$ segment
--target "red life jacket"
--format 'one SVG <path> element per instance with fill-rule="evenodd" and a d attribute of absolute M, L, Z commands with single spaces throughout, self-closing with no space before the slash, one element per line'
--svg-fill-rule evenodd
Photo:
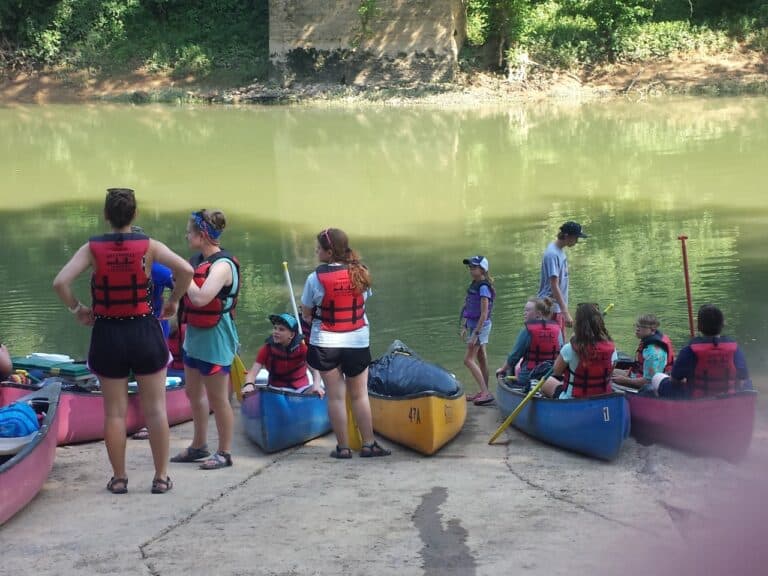
<path fill-rule="evenodd" d="M 696 359 L 694 374 L 686 381 L 692 397 L 699 397 L 710 396 L 735 391 L 737 376 L 737 371 L 734 361 L 735 354 L 738 347 L 737 343 L 729 338 L 711 337 L 697 337 L 690 341 L 689 345 Z"/>
<path fill-rule="evenodd" d="M 186 328 L 186 324 L 183 323 L 178 325 L 176 332 L 172 334 L 170 334 L 167 340 L 167 344 L 172 357 L 170 368 L 177 370 L 184 370 L 183 355 L 183 344 Z"/>
<path fill-rule="evenodd" d="M 238 260 L 225 250 L 221 250 L 204 259 L 201 253 L 189 260 L 195 269 L 193 279 L 198 288 L 204 284 L 214 263 L 221 259 L 229 259 L 235 264 L 236 275 L 231 286 L 224 286 L 214 298 L 207 304 L 201 307 L 194 306 L 188 296 L 184 297 L 182 322 L 198 328 L 211 328 L 217 325 L 224 314 L 229 313 L 233 315 L 237 304 L 240 282 L 240 268 Z M 237 288 L 232 290 L 236 284 Z"/>
<path fill-rule="evenodd" d="M 636 352 L 635 362 L 630 369 L 630 376 L 642 377 L 644 361 L 643 354 L 644 349 L 651 345 L 657 345 L 664 349 L 667 354 L 667 361 L 664 368 L 664 373 L 671 374 L 672 365 L 674 364 L 675 352 L 673 344 L 667 335 L 657 331 L 645 338 L 641 339 Z"/>
<path fill-rule="evenodd" d="M 307 353 L 307 347 L 302 338 L 297 335 L 288 347 L 275 343 L 271 336 L 267 340 L 270 350 L 266 368 L 269 373 L 268 383 L 272 386 L 299 389 L 308 385 L 306 357 Z"/>
<path fill-rule="evenodd" d="M 319 282 L 324 288 L 323 300 L 317 310 L 317 314 L 321 321 L 321 330 L 336 332 L 348 332 L 356 330 L 366 325 L 364 317 L 365 311 L 365 302 L 364 295 L 353 287 L 350 280 L 348 266 L 344 265 L 339 266 L 321 265 L 315 271 Z"/>
<path fill-rule="evenodd" d="M 601 341 L 590 349 L 586 358 L 579 357 L 579 364 L 571 380 L 573 398 L 593 396 L 612 392 L 610 382 L 613 369 L 612 357 L 616 347 L 612 341 Z"/>
<path fill-rule="evenodd" d="M 543 361 L 554 361 L 559 353 L 560 347 L 560 337 L 561 331 L 558 323 L 550 320 L 535 320 L 524 323 L 530 338 L 530 344 L 527 352 L 524 357 L 525 366 L 530 371 Z"/>
<path fill-rule="evenodd" d="M 90 238 L 89 245 L 94 261 L 93 272 L 91 280 L 92 307 L 94 315 L 99 318 L 126 318 L 147 316 L 152 315 L 151 294 L 151 279 L 147 276 L 145 268 L 145 257 L 150 243 L 148 235 L 134 233 L 111 233 Z"/>

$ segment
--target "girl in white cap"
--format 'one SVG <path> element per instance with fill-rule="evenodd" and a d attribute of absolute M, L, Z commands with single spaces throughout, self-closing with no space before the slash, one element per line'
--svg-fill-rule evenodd
<path fill-rule="evenodd" d="M 464 265 L 468 265 L 472 281 L 468 289 L 461 315 L 461 338 L 467 342 L 467 349 L 464 359 L 464 363 L 476 381 L 480 389 L 479 393 L 472 395 L 467 395 L 467 401 L 473 401 L 477 405 L 487 405 L 493 403 L 494 399 L 488 388 L 488 382 L 489 378 L 486 349 L 491 329 L 491 315 L 495 293 L 493 286 L 493 280 L 488 272 L 489 266 L 488 259 L 481 255 L 477 255 L 463 260 Z"/>

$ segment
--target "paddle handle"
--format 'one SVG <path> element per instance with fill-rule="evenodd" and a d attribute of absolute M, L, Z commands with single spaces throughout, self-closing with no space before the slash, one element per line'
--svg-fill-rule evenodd
<path fill-rule="evenodd" d="M 614 308 L 614 303 L 609 303 L 611 304 L 608 304 L 602 314 L 604 318 L 606 316 L 607 316 L 610 311 Z"/>
<path fill-rule="evenodd" d="M 686 241 L 688 237 L 684 235 L 677 237 L 681 242 L 685 283 L 688 313 L 689 323 L 689 329 L 691 338 L 695 337 L 693 317 L 693 310 L 688 267 L 688 263 Z"/>
<path fill-rule="evenodd" d="M 489 445 L 494 443 L 497 438 L 504 432 L 527 404 L 539 390 L 552 372 L 551 368 L 536 384 L 525 397 L 521 402 L 504 421 L 490 438 L 488 442 Z"/>
<path fill-rule="evenodd" d="M 282 262 L 285 278 L 289 293 L 291 297 L 291 302 L 294 315 L 297 321 L 298 333 L 300 336 L 303 335 L 301 320 L 299 314 L 291 280 L 287 260 Z"/>

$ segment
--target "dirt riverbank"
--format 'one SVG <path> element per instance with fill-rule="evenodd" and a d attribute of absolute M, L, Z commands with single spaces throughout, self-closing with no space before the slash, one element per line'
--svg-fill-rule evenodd
<path fill-rule="evenodd" d="M 431 459 L 394 445 L 391 458 L 339 461 L 327 457 L 334 441 L 331 434 L 297 449 L 266 456 L 247 440 L 237 420 L 233 468 L 210 472 L 200 471 L 194 465 L 172 464 L 169 472 L 177 484 L 168 495 L 150 495 L 151 463 L 147 442 L 128 440 L 129 494 L 114 497 L 103 488 L 110 475 L 103 442 L 58 448 L 54 469 L 40 495 L 1 529 L 4 573 L 66 576 L 98 574 L 144 575 L 390 575 L 492 575 L 518 573 L 556 575 L 667 574 L 660 565 L 690 566 L 700 537 L 723 518 L 718 506 L 725 502 L 731 507 L 763 469 L 756 469 L 765 453 L 766 428 L 758 429 L 749 458 L 738 466 L 714 459 L 694 458 L 659 446 L 644 447 L 629 439 L 615 463 L 603 463 L 545 446 L 510 428 L 501 445 L 487 446 L 487 439 L 500 422 L 497 408 L 470 407 L 467 424 L 458 438 Z M 190 423 L 172 428 L 172 452 L 186 445 L 191 435 Z M 734 531 L 735 537 L 760 539 L 761 529 L 750 532 Z M 730 563 L 730 574 L 747 574 Z M 727 550 L 727 540 L 717 545 Z"/>
<path fill-rule="evenodd" d="M 404 104 L 421 104 L 440 106 L 470 106 L 551 99 L 578 101 L 623 97 L 639 99 L 666 94 L 705 94 L 709 95 L 768 94 L 768 55 L 761 52 L 735 50 L 719 55 L 691 54 L 655 61 L 609 65 L 569 73 L 533 66 L 525 82 L 512 82 L 502 75 L 480 72 L 461 72 L 454 83 L 446 84 L 378 85 L 363 86 L 293 82 L 282 85 L 271 83 L 254 83 L 243 86 L 209 85 L 193 77 L 180 79 L 158 74 L 133 73 L 107 77 L 85 71 L 53 71 L 0 75 L 0 104 L 29 103 L 66 103 L 108 100 L 141 103 L 157 101 L 174 102 L 192 101 L 269 104 L 292 103 L 326 103 L 357 104 L 361 103 Z"/>

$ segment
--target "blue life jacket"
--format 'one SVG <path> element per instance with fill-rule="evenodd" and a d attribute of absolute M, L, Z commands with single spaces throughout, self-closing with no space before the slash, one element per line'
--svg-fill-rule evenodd
<path fill-rule="evenodd" d="M 32 407 L 25 402 L 16 402 L 0 409 L 0 437 L 13 438 L 27 436 L 39 430 L 39 425 L 36 413 Z"/>

